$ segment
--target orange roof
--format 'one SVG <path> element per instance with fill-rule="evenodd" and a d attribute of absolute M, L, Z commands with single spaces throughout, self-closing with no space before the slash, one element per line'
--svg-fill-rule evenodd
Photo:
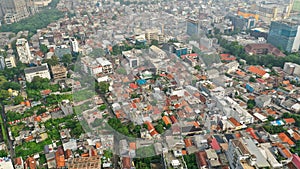
<path fill-rule="evenodd" d="M 241 136 L 241 134 L 239 132 L 234 135 L 238 138 L 242 137 Z"/>
<path fill-rule="evenodd" d="M 187 138 L 188 139 L 184 139 L 185 146 L 188 147 L 192 146 L 192 142 L 191 139 Z"/>
<path fill-rule="evenodd" d="M 274 145 L 281 149 L 282 151 L 282 152 L 286 158 L 288 158 L 292 157 L 292 155 L 290 151 L 283 145 L 280 143 L 275 143 Z"/>
<path fill-rule="evenodd" d="M 147 121 L 144 123 L 146 124 L 148 128 L 148 131 L 152 132 L 150 131 L 154 130 L 155 130 L 155 129 L 151 122 Z"/>
<path fill-rule="evenodd" d="M 28 157 L 26 161 L 27 164 L 29 168 L 31 168 L 35 169 L 36 167 L 36 162 L 34 158 L 32 157 Z"/>
<path fill-rule="evenodd" d="M 65 166 L 65 161 L 64 152 L 62 147 L 59 147 L 55 153 L 56 165 L 57 163 L 57 168 L 60 168 Z"/>
<path fill-rule="evenodd" d="M 195 127 L 199 127 L 199 123 L 196 121 L 194 121 L 194 125 Z"/>
<path fill-rule="evenodd" d="M 300 140 L 300 135 L 296 132 L 294 130 L 293 134 L 293 138 L 297 141 Z"/>
<path fill-rule="evenodd" d="M 289 80 L 286 80 L 281 83 L 285 85 L 286 85 L 290 84 Z"/>
<path fill-rule="evenodd" d="M 231 117 L 228 119 L 233 125 L 237 126 L 235 127 L 240 126 L 241 126 L 241 125 L 235 118 Z"/>
<path fill-rule="evenodd" d="M 35 118 L 34 116 L 34 121 L 41 122 L 42 118 L 41 120 L 41 116 L 36 116 Z"/>
<path fill-rule="evenodd" d="M 80 155 L 83 157 L 89 157 L 89 154 L 88 153 L 84 153 Z"/>
<path fill-rule="evenodd" d="M 49 89 L 45 89 L 47 90 L 42 90 L 41 93 L 43 95 L 49 95 L 52 91 Z"/>
<path fill-rule="evenodd" d="M 271 109 L 267 109 L 267 113 L 271 115 L 275 115 L 276 113 L 277 112 Z"/>
<path fill-rule="evenodd" d="M 138 85 L 134 83 L 132 83 L 128 86 L 133 89 L 137 89 L 138 87 Z"/>
<path fill-rule="evenodd" d="M 267 72 L 255 66 L 250 66 L 248 69 L 248 71 L 255 74 L 260 76 L 264 76 L 266 73 Z"/>
<path fill-rule="evenodd" d="M 187 155 L 187 151 L 186 150 L 182 150 L 182 155 Z"/>
<path fill-rule="evenodd" d="M 134 142 L 130 142 L 129 145 L 130 149 L 132 150 L 136 150 L 136 143 Z"/>
<path fill-rule="evenodd" d="M 282 141 L 283 142 L 287 143 L 291 146 L 294 146 L 295 144 L 286 134 L 282 132 L 283 133 L 279 133 L 278 136 Z"/>
<path fill-rule="evenodd" d="M 96 148 L 100 148 L 101 147 L 101 143 L 99 142 L 96 143 Z"/>
<path fill-rule="evenodd" d="M 293 118 L 286 118 L 282 120 L 286 121 L 285 122 L 290 124 L 295 123 L 295 119 Z"/>
<path fill-rule="evenodd" d="M 29 136 L 24 140 L 27 142 L 31 141 L 32 139 L 33 141 L 33 136 L 31 135 Z"/>
<path fill-rule="evenodd" d="M 163 116 L 162 119 L 166 125 L 171 124 L 172 123 L 169 117 L 167 116 Z"/>
<path fill-rule="evenodd" d="M 236 74 L 240 76 L 245 76 L 246 74 L 247 73 L 240 71 L 242 70 L 238 70 L 237 69 Z"/>
<path fill-rule="evenodd" d="M 151 136 L 156 136 L 154 135 L 160 134 L 155 130 L 154 130 L 151 132 L 150 133 Z"/>

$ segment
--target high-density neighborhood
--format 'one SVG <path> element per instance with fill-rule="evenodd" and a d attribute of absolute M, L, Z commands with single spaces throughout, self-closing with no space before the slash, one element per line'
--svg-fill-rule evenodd
<path fill-rule="evenodd" d="M 200 0 L 97 0 L 0 0 L 0 100 L 1 106 L 0 131 L 0 168 L 7 169 L 174 169 L 227 169 L 265 169 L 269 168 L 300 169 L 300 0 L 271 0 L 267 1 L 243 0 L 228 1 Z"/>

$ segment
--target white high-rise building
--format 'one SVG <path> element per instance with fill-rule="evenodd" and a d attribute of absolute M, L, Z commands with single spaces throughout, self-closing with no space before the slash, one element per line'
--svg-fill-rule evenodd
<path fill-rule="evenodd" d="M 28 41 L 26 39 L 22 38 L 23 39 L 18 39 L 16 43 L 16 46 L 17 52 L 19 56 L 19 60 L 23 63 L 30 63 L 30 62 L 32 58 L 31 53 L 29 47 Z"/>
<path fill-rule="evenodd" d="M 77 40 L 74 38 L 70 38 L 70 42 L 72 50 L 72 51 L 77 53 L 78 51 L 79 53 L 79 49 Z"/>
<path fill-rule="evenodd" d="M 13 56 L 9 56 L 5 58 L 5 64 L 7 68 L 11 68 L 16 67 L 15 57 Z"/>

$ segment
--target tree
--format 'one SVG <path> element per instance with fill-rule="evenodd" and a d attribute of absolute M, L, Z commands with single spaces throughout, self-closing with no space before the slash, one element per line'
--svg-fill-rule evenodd
<path fill-rule="evenodd" d="M 51 58 L 52 59 L 46 59 L 42 62 L 49 64 L 50 66 L 54 66 L 59 64 L 59 60 L 58 57 L 53 55 Z"/>
<path fill-rule="evenodd" d="M 99 48 L 94 48 L 91 53 L 89 53 L 90 56 L 95 57 L 100 57 L 105 55 L 105 51 L 103 49 Z"/>
<path fill-rule="evenodd" d="M 256 82 L 256 80 L 252 75 L 249 79 L 249 82 Z"/>
<path fill-rule="evenodd" d="M 0 150 L 0 157 L 7 157 L 8 153 L 4 150 Z"/>
<path fill-rule="evenodd" d="M 4 100 L 8 98 L 10 96 L 8 91 L 6 90 L 0 90 L 0 101 Z"/>
<path fill-rule="evenodd" d="M 70 54 L 65 54 L 65 56 L 64 54 L 61 61 L 65 64 L 68 65 L 72 63 L 72 55 Z"/>
<path fill-rule="evenodd" d="M 269 115 L 270 116 L 267 116 L 268 121 L 274 121 L 276 119 L 274 117 Z"/>
<path fill-rule="evenodd" d="M 48 51 L 48 47 L 46 45 L 42 44 L 42 46 L 41 44 L 39 48 L 40 50 L 41 52 L 42 50 L 43 54 L 46 54 Z"/>
<path fill-rule="evenodd" d="M 151 45 L 159 46 L 157 45 L 159 45 L 159 41 L 157 40 L 151 40 Z"/>
<path fill-rule="evenodd" d="M 256 104 L 254 100 L 249 99 L 247 103 L 247 109 L 253 109 L 254 108 Z"/>
<path fill-rule="evenodd" d="M 15 82 L 5 82 L 1 85 L 3 86 L 0 86 L 1 89 L 6 90 L 10 89 L 15 90 L 20 90 L 21 89 L 21 85 Z"/>
<path fill-rule="evenodd" d="M 155 126 L 156 131 L 161 134 L 162 133 L 164 132 L 163 125 L 159 124 Z"/>
<path fill-rule="evenodd" d="M 0 76 L 0 86 L 2 86 L 6 81 L 7 83 L 7 80 L 5 76 Z"/>
<path fill-rule="evenodd" d="M 107 106 L 108 105 L 104 104 L 102 105 L 98 108 L 100 111 L 104 111 L 107 107 Z"/>
<path fill-rule="evenodd" d="M 100 82 L 99 84 L 98 82 L 99 90 L 101 93 L 105 93 L 109 91 L 109 83 L 107 82 Z"/>
<path fill-rule="evenodd" d="M 201 69 L 200 65 L 197 65 L 193 68 L 199 71 L 201 70 Z"/>
<path fill-rule="evenodd" d="M 20 95 L 19 95 L 15 97 L 14 98 L 13 100 L 15 105 L 17 105 L 24 101 L 24 98 Z"/>
<path fill-rule="evenodd" d="M 126 69 L 121 67 L 122 68 L 117 69 L 116 72 L 117 73 L 122 75 L 126 75 L 127 73 Z"/>

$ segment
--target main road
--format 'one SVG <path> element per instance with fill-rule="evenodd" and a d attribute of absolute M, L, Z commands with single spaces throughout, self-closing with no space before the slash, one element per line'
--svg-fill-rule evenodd
<path fill-rule="evenodd" d="M 5 111 L 5 107 L 3 103 L 1 105 L 2 109 L 1 107 L 1 114 L 3 121 L 4 129 L 5 129 L 4 133 L 5 132 L 7 136 L 7 141 L 8 145 L 7 145 L 10 152 L 11 159 L 12 158 L 16 157 L 15 156 L 15 151 L 13 147 L 13 142 L 10 138 L 8 130 L 7 121 L 7 119 Z M 13 163 L 13 160 L 12 161 Z"/>

